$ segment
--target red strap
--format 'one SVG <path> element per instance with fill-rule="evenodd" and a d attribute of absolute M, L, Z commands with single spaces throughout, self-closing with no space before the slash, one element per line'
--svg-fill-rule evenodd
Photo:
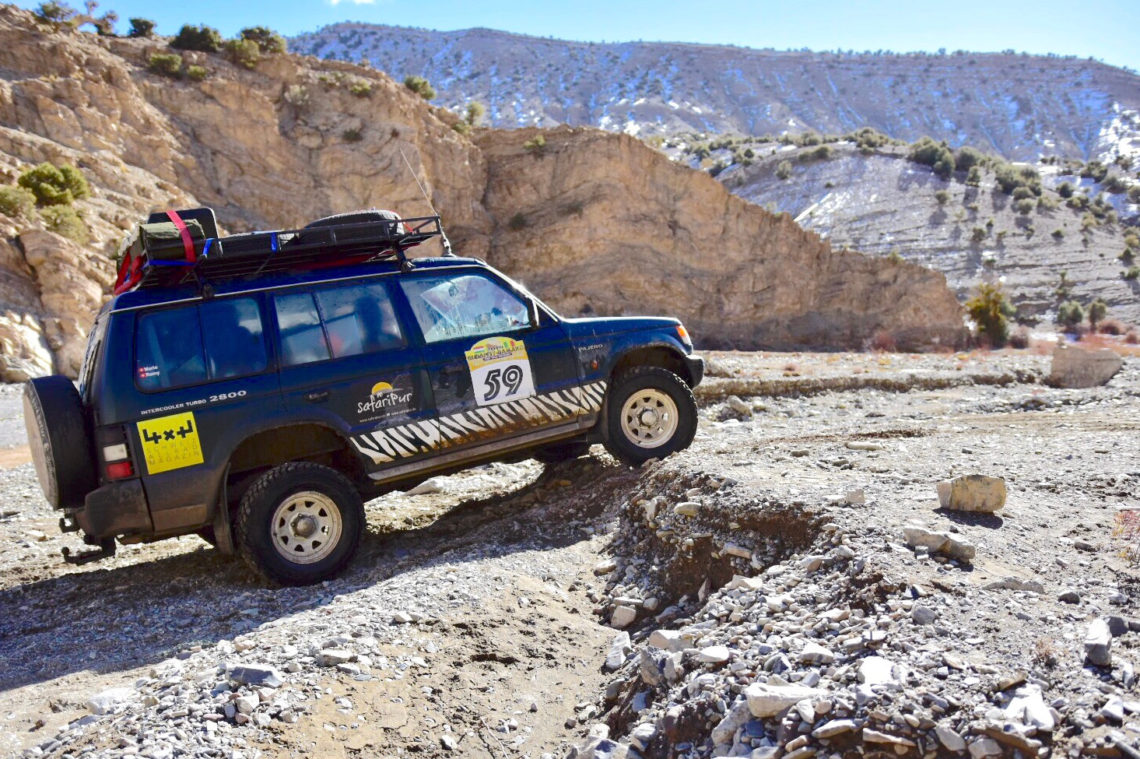
<path fill-rule="evenodd" d="M 165 213 L 180 233 L 185 253 L 185 260 L 191 264 L 195 261 L 196 255 L 192 238 L 186 225 L 175 210 L 169 210 Z"/>

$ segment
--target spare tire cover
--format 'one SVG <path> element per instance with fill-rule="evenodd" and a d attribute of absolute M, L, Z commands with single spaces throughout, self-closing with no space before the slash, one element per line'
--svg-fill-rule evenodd
<path fill-rule="evenodd" d="M 54 508 L 65 509 L 81 508 L 88 493 L 95 489 L 97 483 L 90 437 L 81 399 L 70 379 L 59 375 L 33 379 L 25 383 L 23 405 L 30 450 L 39 482 L 46 498 Z"/>

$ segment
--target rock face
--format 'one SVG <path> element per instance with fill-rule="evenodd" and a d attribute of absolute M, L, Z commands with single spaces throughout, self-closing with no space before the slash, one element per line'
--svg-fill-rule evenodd
<path fill-rule="evenodd" d="M 26 166 L 46 160 L 77 164 L 91 183 L 92 197 L 76 202 L 92 237 L 85 249 L 43 232 L 41 221 L 0 217 L 0 227 L 10 242 L 0 250 L 0 367 L 9 381 L 52 370 L 75 375 L 92 317 L 113 278 L 111 259 L 125 230 L 153 209 L 211 205 L 228 231 L 298 226 L 322 215 L 370 206 L 394 208 L 406 216 L 442 213 L 457 253 L 485 258 L 532 287 L 566 315 L 664 313 L 685 319 L 699 346 L 859 348 L 878 333 L 890 334 L 900 348 L 955 344 L 962 336 L 960 309 L 940 274 L 837 251 L 793 222 L 733 197 L 714 179 L 675 164 L 632 138 L 585 129 L 548 131 L 545 150 L 527 151 L 523 144 L 538 131 L 479 131 L 470 139 L 451 128 L 459 121 L 374 69 L 289 55 L 266 56 L 252 72 L 232 66 L 222 56 L 184 52 L 185 63 L 204 65 L 210 74 L 203 82 L 173 81 L 147 72 L 149 55 L 168 50 L 161 39 L 108 38 L 72 31 L 48 32 L 25 11 L 5 6 L 0 9 L 0 65 L 7 73 L 0 85 L 0 179 L 10 183 Z M 425 183 L 432 205 L 421 196 L 412 171 Z"/>
<path fill-rule="evenodd" d="M 1124 360 L 1109 348 L 1092 349 L 1060 342 L 1054 350 L 1052 357 L 1052 366 L 1048 382 L 1054 386 L 1068 388 L 1085 388 L 1106 384 L 1121 368 Z"/>

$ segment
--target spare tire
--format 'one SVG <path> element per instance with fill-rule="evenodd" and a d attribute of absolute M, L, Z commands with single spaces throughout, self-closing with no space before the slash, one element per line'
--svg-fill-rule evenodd
<path fill-rule="evenodd" d="M 83 506 L 86 495 L 97 487 L 92 447 L 86 418 L 81 399 L 71 380 L 57 375 L 33 379 L 25 383 L 23 401 L 25 421 L 31 454 L 39 482 L 46 498 L 53 507 L 59 509 L 77 509 Z"/>
<path fill-rule="evenodd" d="M 400 221 L 400 216 L 393 211 L 373 209 L 343 213 L 321 218 L 306 225 L 305 229 L 309 229 L 346 224 L 360 224 L 385 221 Z M 403 232 L 402 225 L 397 225 L 397 232 Z"/>

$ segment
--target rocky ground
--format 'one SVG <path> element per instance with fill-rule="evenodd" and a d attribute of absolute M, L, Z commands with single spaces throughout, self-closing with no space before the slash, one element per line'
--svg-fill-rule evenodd
<path fill-rule="evenodd" d="M 595 447 L 590 456 L 546 468 L 536 463 L 497 464 L 436 481 L 427 493 L 390 495 L 369 504 L 369 531 L 353 569 L 335 581 L 303 590 L 264 587 L 195 537 L 121 548 L 112 560 L 76 568 L 62 564 L 58 548 L 76 539 L 60 535 L 17 446 L 7 450 L 0 514 L 0 696 L 0 754 L 12 756 L 555 756 L 623 756 L 1066 755 L 1134 756 L 1140 741 L 1140 695 L 1132 662 L 1140 663 L 1140 575 L 1117 524 L 1140 507 L 1136 443 L 1140 429 L 1140 361 L 1133 357 L 1106 387 L 1066 391 L 1041 385 L 1049 357 L 1024 351 L 977 355 L 713 354 L 712 375 L 701 389 L 701 426 L 690 451 L 631 471 Z M 934 484 L 970 472 L 1001 476 L 1009 490 L 1007 506 L 995 516 L 940 510 Z M 11 386 L 0 391 L 0 440 L 18 444 L 18 394 Z"/>

